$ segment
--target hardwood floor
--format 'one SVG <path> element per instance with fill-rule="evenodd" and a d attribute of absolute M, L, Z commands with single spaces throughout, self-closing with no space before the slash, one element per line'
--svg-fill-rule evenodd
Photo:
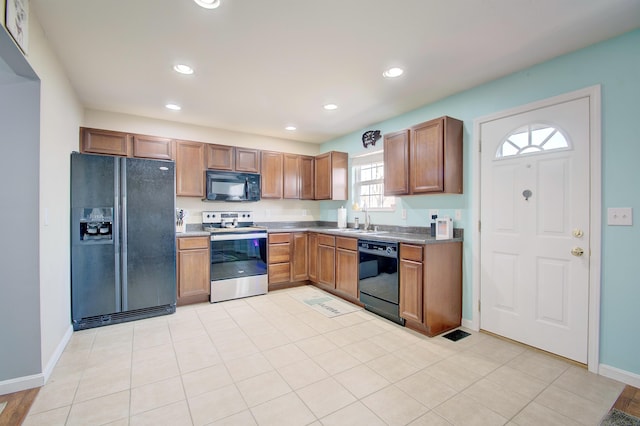
<path fill-rule="evenodd" d="M 628 414 L 635 416 L 640 418 L 640 389 L 627 385 L 617 400 L 613 407 Z"/>
<path fill-rule="evenodd" d="M 4 395 L 0 395 L 0 404 L 7 402 L 6 406 L 0 415 L 0 426 L 12 426 L 21 425 L 28 413 L 30 408 L 38 393 L 40 388 L 36 388 Z"/>

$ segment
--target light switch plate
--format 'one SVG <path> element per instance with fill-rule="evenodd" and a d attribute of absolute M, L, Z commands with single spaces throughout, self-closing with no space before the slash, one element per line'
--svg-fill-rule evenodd
<path fill-rule="evenodd" d="M 632 226 L 633 222 L 632 217 L 632 208 L 608 208 L 607 215 L 607 224 L 615 226 Z"/>
<path fill-rule="evenodd" d="M 406 220 L 407 218 L 407 210 L 403 208 L 401 214 L 403 220 Z"/>
<path fill-rule="evenodd" d="M 462 211 L 458 209 L 456 210 L 455 211 L 455 220 L 458 221 L 462 220 Z"/>

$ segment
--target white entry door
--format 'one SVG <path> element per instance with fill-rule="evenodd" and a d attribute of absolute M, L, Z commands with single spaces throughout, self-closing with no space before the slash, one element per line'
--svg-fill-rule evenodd
<path fill-rule="evenodd" d="M 485 330 L 583 363 L 587 363 L 588 343 L 590 229 L 589 216 L 590 197 L 589 97 L 584 97 L 482 123 L 480 127 L 481 158 L 480 305 L 480 327 Z"/>

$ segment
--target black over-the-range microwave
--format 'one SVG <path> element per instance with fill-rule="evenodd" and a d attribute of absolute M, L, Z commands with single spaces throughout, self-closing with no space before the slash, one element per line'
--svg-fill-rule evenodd
<path fill-rule="evenodd" d="M 231 172 L 208 170 L 206 172 L 206 200 L 213 201 L 227 201 L 231 202 L 252 201 L 260 201 L 260 174 L 236 172 Z"/>

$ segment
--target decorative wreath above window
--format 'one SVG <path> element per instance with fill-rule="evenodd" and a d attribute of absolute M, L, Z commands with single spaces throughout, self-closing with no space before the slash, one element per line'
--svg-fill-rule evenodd
<path fill-rule="evenodd" d="M 496 159 L 515 156 L 531 154 L 554 150 L 564 150 L 571 149 L 568 140 L 561 130 L 547 124 L 536 123 L 524 126 L 514 131 L 506 137 L 504 141 L 500 144 L 496 153 Z"/>

